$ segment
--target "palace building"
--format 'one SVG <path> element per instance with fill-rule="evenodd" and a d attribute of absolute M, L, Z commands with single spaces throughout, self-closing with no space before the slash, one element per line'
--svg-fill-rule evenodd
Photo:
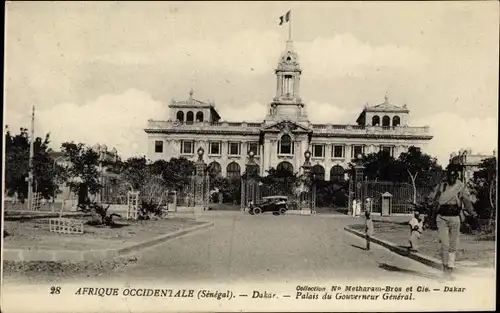
<path fill-rule="evenodd" d="M 253 151 L 255 155 L 254 160 L 258 163 L 260 175 L 265 175 L 269 168 L 287 168 L 299 173 L 305 160 L 305 152 L 310 150 L 313 172 L 327 180 L 344 179 L 344 172 L 352 158 L 360 154 L 367 154 L 385 150 L 397 157 L 412 145 L 423 149 L 432 138 L 429 127 L 408 127 L 409 111 L 406 105 L 397 105 L 390 103 L 387 95 L 383 103 L 373 106 L 365 105 L 355 123 L 351 124 L 313 124 L 308 118 L 306 105 L 300 95 L 301 69 L 297 52 L 294 49 L 292 41 L 287 41 L 285 50 L 281 55 L 275 72 L 276 78 L 276 95 L 269 104 L 268 112 L 261 123 L 239 122 L 227 122 L 222 120 L 213 102 L 207 103 L 194 99 L 192 90 L 187 100 L 183 101 L 172 100 L 169 106 L 171 117 L 165 121 L 149 120 L 145 131 L 148 135 L 148 158 L 153 160 L 184 157 L 194 161 L 198 159 L 197 151 L 200 147 L 204 149 L 203 161 L 210 167 L 224 176 L 240 176 L 245 170 L 249 151 Z"/>

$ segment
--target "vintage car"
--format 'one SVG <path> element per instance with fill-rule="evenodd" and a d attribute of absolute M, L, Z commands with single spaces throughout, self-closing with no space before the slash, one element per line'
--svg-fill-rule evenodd
<path fill-rule="evenodd" d="M 284 196 L 272 196 L 268 197 L 263 197 L 261 201 L 255 203 L 249 202 L 249 213 L 252 215 L 257 215 L 261 213 L 267 212 L 271 212 L 275 215 L 281 215 L 285 214 L 288 208 L 288 197 Z"/>

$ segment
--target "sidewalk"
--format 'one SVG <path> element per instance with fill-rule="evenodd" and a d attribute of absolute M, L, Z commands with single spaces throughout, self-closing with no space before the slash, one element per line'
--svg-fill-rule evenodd
<path fill-rule="evenodd" d="M 398 254 L 438 269 L 442 269 L 442 264 L 439 255 L 440 247 L 436 232 L 427 229 L 421 237 L 419 251 L 410 253 L 408 247 L 409 227 L 402 222 L 377 221 L 374 217 L 375 235 L 371 241 L 380 245 Z M 469 273 L 468 274 L 477 272 L 480 275 L 494 275 L 495 269 L 495 252 L 496 244 L 495 240 L 490 240 L 479 235 L 471 235 L 461 234 L 461 239 L 457 257 L 457 270 Z M 365 237 L 364 226 L 360 219 L 359 222 L 345 227 L 346 231 L 363 238 Z"/>

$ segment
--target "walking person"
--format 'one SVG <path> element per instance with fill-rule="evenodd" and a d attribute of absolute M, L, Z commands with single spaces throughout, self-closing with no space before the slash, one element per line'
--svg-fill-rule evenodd
<path fill-rule="evenodd" d="M 355 199 L 353 199 L 352 204 L 352 216 L 355 217 L 356 217 L 357 205 L 357 200 Z"/>
<path fill-rule="evenodd" d="M 437 186 L 431 195 L 431 199 L 435 199 L 436 221 L 441 249 L 441 258 L 445 275 L 449 277 L 455 268 L 456 252 L 458 248 L 461 222 L 460 217 L 461 211 L 463 207 L 473 218 L 477 216 L 473 209 L 470 193 L 466 185 L 458 179 L 460 170 L 458 167 L 449 165 L 446 174 L 446 180 Z"/>
<path fill-rule="evenodd" d="M 420 216 L 420 213 L 417 211 L 415 211 L 414 216 L 409 222 L 410 228 L 410 239 L 409 237 L 410 246 L 409 248 L 410 252 L 417 252 L 418 250 L 418 242 L 423 231 L 423 221 Z"/>
<path fill-rule="evenodd" d="M 365 232 L 366 246 L 366 250 L 369 251 L 370 251 L 370 245 L 371 237 L 373 237 L 374 233 L 374 227 L 373 222 L 370 215 L 370 211 L 366 210 L 365 213 Z"/>

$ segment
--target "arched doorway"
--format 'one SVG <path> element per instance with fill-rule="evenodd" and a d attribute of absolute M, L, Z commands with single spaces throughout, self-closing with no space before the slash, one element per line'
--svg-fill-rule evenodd
<path fill-rule="evenodd" d="M 344 174 L 345 172 L 343 167 L 339 165 L 336 165 L 332 167 L 330 171 L 330 181 L 333 181 L 340 182 L 344 181 Z"/>
<path fill-rule="evenodd" d="M 208 170 L 210 174 L 210 175 L 215 177 L 217 176 L 221 176 L 222 172 L 222 168 L 220 164 L 218 162 L 214 161 L 208 165 Z"/>
<path fill-rule="evenodd" d="M 313 178 L 316 180 L 320 180 L 321 181 L 325 179 L 325 170 L 323 166 L 319 164 L 317 164 L 313 166 L 312 169 Z"/>
<path fill-rule="evenodd" d="M 293 165 L 289 162 L 285 161 L 281 161 L 277 166 L 277 170 L 280 171 L 287 171 L 293 173 L 294 169 L 293 170 Z"/>
<path fill-rule="evenodd" d="M 239 164 L 235 162 L 232 162 L 228 164 L 227 169 L 227 177 L 230 178 L 235 179 L 240 177 L 241 175 L 241 168 Z"/>

